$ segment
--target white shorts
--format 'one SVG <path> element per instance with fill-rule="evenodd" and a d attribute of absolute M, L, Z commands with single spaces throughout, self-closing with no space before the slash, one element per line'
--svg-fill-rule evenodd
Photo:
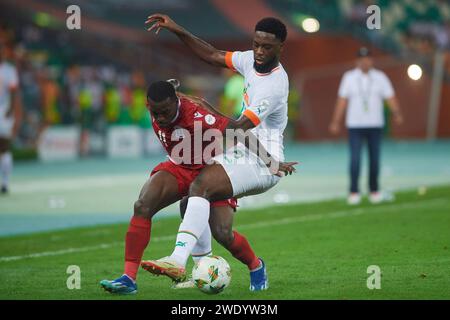
<path fill-rule="evenodd" d="M 8 139 L 12 137 L 12 131 L 14 123 L 14 119 L 11 117 L 5 117 L 0 115 L 0 137 L 2 138 L 6 138 Z"/>
<path fill-rule="evenodd" d="M 213 158 L 214 162 L 221 164 L 225 170 L 231 182 L 233 190 L 233 196 L 238 198 L 251 195 L 263 193 L 277 184 L 281 178 L 270 173 L 266 165 L 253 154 L 239 149 L 230 148 L 225 152 Z"/>

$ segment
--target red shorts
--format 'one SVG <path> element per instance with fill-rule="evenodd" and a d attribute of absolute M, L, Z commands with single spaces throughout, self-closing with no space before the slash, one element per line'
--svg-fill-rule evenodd
<path fill-rule="evenodd" d="M 175 164 L 170 161 L 166 161 L 157 165 L 151 172 L 151 176 L 160 171 L 164 171 L 168 172 L 173 175 L 176 179 L 178 183 L 178 191 L 181 198 L 188 195 L 189 187 L 193 181 L 200 173 L 202 168 L 196 169 L 191 169 L 185 168 Z M 215 207 L 230 206 L 235 212 L 237 207 L 237 198 L 230 198 L 226 200 L 216 201 L 211 203 L 211 207 Z"/>

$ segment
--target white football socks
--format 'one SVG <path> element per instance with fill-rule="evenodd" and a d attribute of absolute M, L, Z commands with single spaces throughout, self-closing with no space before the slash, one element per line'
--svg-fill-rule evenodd
<path fill-rule="evenodd" d="M 8 187 L 9 183 L 9 178 L 12 171 L 13 165 L 13 158 L 11 152 L 6 152 L 0 155 L 0 169 L 2 182 L 1 180 L 1 186 L 3 186 Z"/>
<path fill-rule="evenodd" d="M 184 267 L 185 267 L 188 258 L 200 237 L 208 225 L 210 210 L 210 202 L 204 198 L 200 197 L 189 197 L 184 219 L 180 225 L 176 241 L 175 248 L 171 256 L 173 260 Z"/>
<path fill-rule="evenodd" d="M 199 238 L 191 253 L 193 261 L 194 261 L 195 265 L 202 257 L 211 255 L 212 253 L 212 242 L 211 244 L 212 236 L 211 231 L 209 225 L 208 225 L 203 232 Z"/>

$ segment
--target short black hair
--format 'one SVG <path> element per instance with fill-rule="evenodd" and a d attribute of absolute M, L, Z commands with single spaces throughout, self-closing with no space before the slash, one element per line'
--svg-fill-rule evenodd
<path fill-rule="evenodd" d="M 256 24 L 255 28 L 255 32 L 257 31 L 261 31 L 273 34 L 282 42 L 286 41 L 287 34 L 287 30 L 285 24 L 280 20 L 276 18 L 272 17 L 267 17 L 262 19 Z"/>
<path fill-rule="evenodd" d="M 150 100 L 149 99 L 154 102 L 160 102 L 166 100 L 167 98 L 171 98 L 176 99 L 176 93 L 173 85 L 170 83 L 166 81 L 158 81 L 151 83 L 147 90 L 147 100 Z"/>

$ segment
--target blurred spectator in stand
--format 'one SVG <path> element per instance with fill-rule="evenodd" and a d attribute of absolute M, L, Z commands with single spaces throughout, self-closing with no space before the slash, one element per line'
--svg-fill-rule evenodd
<path fill-rule="evenodd" d="M 89 132 L 92 127 L 93 123 L 93 113 L 92 109 L 93 103 L 93 99 L 92 94 L 87 85 L 86 72 L 85 74 L 85 78 L 82 83 L 81 89 L 79 93 L 78 99 L 79 111 L 79 123 L 81 128 L 80 147 L 80 155 L 85 156 L 89 153 Z"/>
<path fill-rule="evenodd" d="M 86 87 L 90 94 L 91 98 L 92 126 L 90 129 L 91 131 L 100 132 L 102 131 L 104 121 L 103 112 L 103 104 L 104 86 L 99 76 L 99 71 L 95 68 L 91 68 L 89 76 L 86 85 Z"/>
<path fill-rule="evenodd" d="M 40 70 L 38 80 L 40 87 L 41 92 L 43 119 L 46 125 L 54 125 L 60 123 L 61 119 L 58 107 L 58 101 L 60 93 L 60 90 L 57 83 L 55 79 L 55 75 L 47 68 Z"/>
<path fill-rule="evenodd" d="M 299 121 L 300 113 L 300 93 L 295 85 L 291 85 L 289 90 L 288 103 L 288 121 L 286 129 L 284 136 L 288 139 L 293 140 L 295 139 L 296 125 Z"/>
<path fill-rule="evenodd" d="M 221 100 L 220 108 L 223 113 L 230 116 L 234 118 L 238 118 L 241 114 L 243 106 L 244 80 L 244 78 L 239 74 L 229 69 L 223 69 L 223 73 L 226 78 L 226 82 L 224 87 L 224 91 Z"/>
<path fill-rule="evenodd" d="M 131 119 L 133 123 L 138 125 L 143 128 L 148 128 L 152 126 L 150 121 L 149 114 L 146 107 L 146 100 L 145 79 L 144 74 L 140 71 L 135 71 L 132 75 L 132 86 L 131 103 L 129 111 Z"/>
<path fill-rule="evenodd" d="M 121 98 L 120 93 L 115 83 L 115 79 L 112 81 L 107 83 L 106 85 L 104 97 L 104 113 L 106 120 L 108 124 L 113 124 L 118 122 L 119 120 L 121 109 Z"/>
<path fill-rule="evenodd" d="M 79 95 L 81 88 L 81 80 L 80 67 L 77 65 L 70 65 L 66 71 L 63 84 L 64 92 L 64 99 L 66 107 L 65 111 L 63 114 L 63 123 L 70 124 L 74 124 L 78 118 L 80 109 L 79 106 Z"/>
<path fill-rule="evenodd" d="M 120 124 L 131 124 L 132 122 L 130 114 L 130 109 L 132 102 L 132 98 L 131 81 L 130 77 L 128 73 L 119 73 L 118 78 L 118 88 L 120 96 L 121 106 L 118 122 Z"/>

